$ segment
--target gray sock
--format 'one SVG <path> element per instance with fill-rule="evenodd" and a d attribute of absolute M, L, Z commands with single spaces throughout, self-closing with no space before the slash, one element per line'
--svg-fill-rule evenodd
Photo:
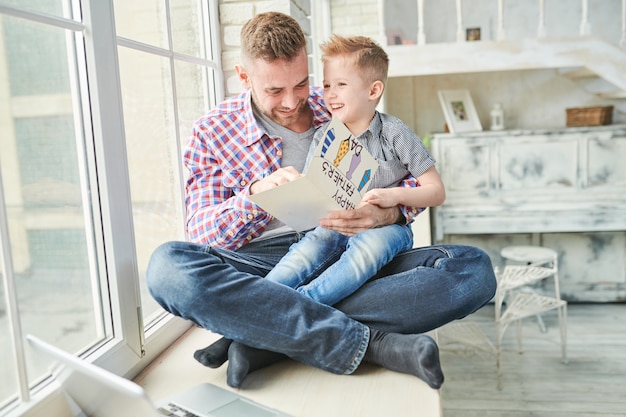
<path fill-rule="evenodd" d="M 194 358 L 203 365 L 212 368 L 219 368 L 228 358 L 228 350 L 232 340 L 223 337 L 212 344 L 202 349 L 195 351 Z"/>
<path fill-rule="evenodd" d="M 364 361 L 379 365 L 390 370 L 414 375 L 426 382 L 431 388 L 438 389 L 443 384 L 444 378 L 439 359 L 439 351 L 436 343 L 431 337 L 421 334 L 407 334 L 388 333 L 370 328 L 370 341 L 364 357 Z"/>
<path fill-rule="evenodd" d="M 235 342 L 231 344 L 228 353 L 227 384 L 234 388 L 239 388 L 243 383 L 248 374 L 254 371 L 265 367 L 277 362 L 287 356 L 279 353 L 249 347 L 239 343 Z"/>

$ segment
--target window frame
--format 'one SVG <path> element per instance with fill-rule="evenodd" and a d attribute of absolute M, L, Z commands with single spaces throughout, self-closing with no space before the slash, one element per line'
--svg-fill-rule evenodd
<path fill-rule="evenodd" d="M 73 16 L 82 16 L 82 21 L 54 16 L 10 6 L 0 5 L 0 14 L 29 20 L 73 31 L 76 71 L 73 75 L 80 86 L 79 109 L 75 109 L 75 117 L 80 120 L 85 148 L 78 150 L 86 155 L 89 186 L 98 193 L 92 204 L 95 250 L 101 252 L 97 257 L 106 261 L 97 263 L 98 274 L 108 287 L 109 299 L 103 300 L 105 316 L 110 315 L 113 337 L 88 350 L 82 357 L 117 374 L 132 378 L 191 327 L 191 323 L 163 312 L 158 319 L 144 328 L 135 243 L 129 173 L 128 169 L 118 53 L 118 47 L 141 47 L 130 41 L 116 36 L 113 0 L 65 0 Z M 161 50 L 155 52 L 169 58 L 172 65 L 175 59 L 196 63 L 214 70 L 212 95 L 209 87 L 207 107 L 211 107 L 223 99 L 223 73 L 221 67 L 220 35 L 217 0 L 209 0 L 202 3 L 205 27 L 211 33 L 205 33 L 205 47 L 209 56 L 204 59 L 183 56 L 170 51 Z M 26 380 L 25 363 L 16 363 L 21 399 L 0 409 L 0 416 L 22 415 L 26 410 L 46 409 L 46 404 L 53 404 L 57 386 L 48 379 L 29 390 L 32 381 Z M 17 361 L 23 356 L 25 347 L 24 338 L 19 325 L 10 329 L 14 336 Z M 181 196 L 183 192 L 183 168 L 181 160 L 178 167 Z M 176 128 L 178 144 L 183 139 Z M 169 0 L 164 0 L 165 6 L 169 8 Z"/>

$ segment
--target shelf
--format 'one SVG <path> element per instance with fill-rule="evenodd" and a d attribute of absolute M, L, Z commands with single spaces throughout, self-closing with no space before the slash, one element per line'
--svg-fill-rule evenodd
<path fill-rule="evenodd" d="M 566 301 L 531 293 L 517 293 L 498 321 L 502 325 L 506 325 L 512 322 L 565 306 L 567 303 Z"/>
<path fill-rule="evenodd" d="M 509 265 L 504 268 L 503 274 L 499 277 L 498 290 L 504 292 L 547 278 L 555 273 L 553 269 L 544 267 L 516 265 Z"/>

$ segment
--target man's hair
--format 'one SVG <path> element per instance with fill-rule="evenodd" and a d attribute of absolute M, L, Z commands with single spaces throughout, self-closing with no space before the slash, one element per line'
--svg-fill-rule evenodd
<path fill-rule="evenodd" d="M 306 40 L 302 29 L 296 20 L 292 16 L 277 12 L 267 12 L 256 15 L 243 25 L 241 32 L 241 53 L 244 64 L 249 60 L 263 59 L 265 61 L 270 63 L 276 60 L 283 60 L 290 61 L 297 57 L 303 49 L 306 50 Z"/>
<path fill-rule="evenodd" d="M 339 35 L 333 34 L 329 40 L 320 46 L 322 53 L 322 62 L 326 62 L 330 58 L 341 56 L 345 57 L 353 63 L 363 79 L 369 83 L 379 80 L 385 84 L 387 79 L 389 60 L 388 56 L 384 50 L 375 42 L 370 38 L 362 36 L 343 37 Z"/>

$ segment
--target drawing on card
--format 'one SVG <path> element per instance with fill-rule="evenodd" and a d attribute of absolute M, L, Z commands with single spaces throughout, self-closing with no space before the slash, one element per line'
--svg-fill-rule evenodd
<path fill-rule="evenodd" d="M 294 181 L 248 197 L 255 203 L 275 217 L 298 231 L 307 230 L 319 225 L 319 219 L 325 216 L 329 211 L 341 209 L 353 209 L 357 207 L 378 167 L 378 163 L 364 147 L 339 120 L 334 119 L 327 125 L 325 135 L 318 145 L 304 176 Z"/>

